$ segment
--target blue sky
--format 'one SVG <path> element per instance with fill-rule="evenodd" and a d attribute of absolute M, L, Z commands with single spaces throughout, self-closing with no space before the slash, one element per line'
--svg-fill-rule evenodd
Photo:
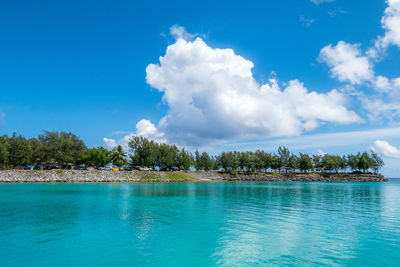
<path fill-rule="evenodd" d="M 400 75 L 400 43 L 396 23 L 400 19 L 399 0 L 381 1 L 355 1 L 345 0 L 325 1 L 295 0 L 272 1 L 15 1 L 1 1 L 0 8 L 0 130 L 2 134 L 20 133 L 28 137 L 36 136 L 44 130 L 72 131 L 81 137 L 88 146 L 107 145 L 124 142 L 129 135 L 141 133 L 149 137 L 216 152 L 226 149 L 259 149 L 273 150 L 280 145 L 286 145 L 294 151 L 342 153 L 368 150 L 372 145 L 387 161 L 384 173 L 390 176 L 397 176 L 400 153 L 396 148 L 400 147 L 398 124 L 400 112 L 400 89 L 396 80 Z M 275 81 L 282 93 L 289 87 L 292 93 L 282 94 L 276 99 L 271 96 Z M 220 56 L 216 49 L 233 49 L 234 57 L 224 50 Z M 215 71 L 209 69 L 217 64 L 222 65 L 221 70 Z M 172 69 L 181 70 L 179 77 L 173 76 Z M 279 110 L 292 109 L 290 114 L 282 115 Z M 261 93 L 264 85 L 268 85 L 267 93 Z M 203 51 L 202 57 L 196 57 L 196 51 Z M 166 64 L 160 64 L 160 57 L 164 57 Z M 338 95 L 328 94 L 335 89 Z M 166 57 L 167 47 L 172 52 Z M 136 123 L 147 120 L 138 127 Z M 240 76 L 250 70 L 251 74 Z M 375 144 L 376 139 L 384 142 Z"/>

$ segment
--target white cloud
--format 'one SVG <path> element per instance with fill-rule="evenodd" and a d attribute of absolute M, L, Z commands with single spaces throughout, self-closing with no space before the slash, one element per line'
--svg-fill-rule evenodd
<path fill-rule="evenodd" d="M 400 78 L 398 78 L 390 79 L 384 76 L 377 76 L 374 82 L 374 87 L 378 92 L 391 94 L 393 96 L 391 97 L 395 97 L 398 96 L 400 89 Z"/>
<path fill-rule="evenodd" d="M 368 118 L 375 121 L 379 119 L 386 118 L 390 120 L 400 116 L 400 78 L 395 78 L 391 79 L 381 75 L 375 76 L 374 69 L 374 64 L 368 56 L 364 56 L 358 45 L 354 45 L 341 41 L 335 46 L 329 45 L 322 48 L 318 60 L 327 64 L 331 69 L 332 76 L 336 78 L 340 81 L 347 82 L 353 85 L 364 85 L 374 89 L 376 93 L 367 95 L 362 92 L 355 93 L 361 102 L 363 107 L 368 113 Z"/>
<path fill-rule="evenodd" d="M 299 17 L 299 21 L 304 27 L 308 28 L 312 26 L 315 21 L 314 19 L 310 18 L 306 18 L 306 17 L 302 15 L 302 16 Z"/>
<path fill-rule="evenodd" d="M 341 40 L 336 46 L 329 45 L 322 48 L 320 54 L 318 58 L 321 62 L 325 62 L 331 69 L 332 76 L 343 82 L 349 82 L 353 84 L 361 84 L 367 81 L 373 80 L 374 76 L 373 65 L 369 60 L 368 56 L 363 56 L 358 44 L 349 44 Z"/>
<path fill-rule="evenodd" d="M 115 141 L 117 140 L 107 138 L 103 138 L 103 141 L 106 147 L 107 148 L 111 149 L 117 146 L 119 144 Z"/>
<path fill-rule="evenodd" d="M 327 153 L 328 152 L 324 152 L 322 149 L 318 149 L 317 154 L 317 155 L 321 156 L 325 156 Z"/>
<path fill-rule="evenodd" d="M 112 149 L 118 145 L 120 145 L 128 152 L 129 148 L 128 144 L 130 139 L 134 136 L 142 136 L 154 141 L 159 142 L 164 142 L 168 141 L 164 138 L 164 134 L 158 131 L 154 124 L 153 124 L 148 120 L 143 119 L 139 121 L 136 125 L 136 131 L 135 133 L 131 133 L 124 136 L 120 139 L 118 140 L 107 138 L 103 138 L 103 141 L 105 145 L 108 149 Z"/>
<path fill-rule="evenodd" d="M 359 97 L 364 108 L 369 112 L 368 117 L 372 120 L 379 120 L 383 118 L 389 119 L 391 121 L 400 116 L 400 78 L 389 79 L 389 78 L 382 76 L 378 76 L 371 82 L 371 86 L 375 89 L 376 93 L 371 95 L 360 94 Z"/>
<path fill-rule="evenodd" d="M 392 158 L 400 158 L 400 150 L 397 148 L 391 145 L 386 141 L 380 140 L 376 140 L 373 146 L 371 146 L 371 150 L 385 157 Z"/>
<path fill-rule="evenodd" d="M 191 40 L 197 35 L 195 35 L 188 33 L 184 27 L 178 25 L 174 25 L 170 27 L 170 34 L 177 39 Z"/>
<path fill-rule="evenodd" d="M 253 63 L 238 55 L 231 49 L 214 49 L 208 46 L 202 39 L 198 38 L 192 42 L 179 38 L 176 43 L 168 46 L 165 56 L 160 57 L 160 64 L 150 64 L 146 69 L 146 79 L 148 84 L 164 93 L 163 100 L 170 108 L 167 115 L 161 119 L 158 125 L 158 131 L 164 133 L 167 140 L 180 144 L 186 144 L 203 145 L 212 142 L 253 138 L 262 138 L 274 136 L 288 136 L 299 135 L 304 131 L 312 130 L 319 126 L 321 122 L 346 123 L 360 122 L 361 120 L 355 113 L 346 109 L 346 97 L 335 90 L 325 94 L 309 92 L 299 80 L 291 80 L 286 88 L 281 89 L 276 79 L 271 79 L 265 84 L 259 84 L 254 78 L 252 73 Z"/>
<path fill-rule="evenodd" d="M 377 57 L 382 50 L 386 48 L 390 45 L 397 45 L 400 49 L 400 0 L 387 0 L 388 7 L 386 8 L 385 13 L 381 21 L 383 29 L 385 29 L 385 33 L 383 36 L 379 36 L 375 43 L 375 48 L 371 49 L 368 53 L 373 57 Z"/>
<path fill-rule="evenodd" d="M 155 125 L 148 120 L 142 119 L 136 125 L 136 130 L 137 128 L 135 135 L 140 136 L 142 136 L 155 141 L 160 142 L 165 142 L 164 135 L 162 132 L 159 132 Z"/>
<path fill-rule="evenodd" d="M 338 8 L 331 11 L 328 11 L 328 15 L 333 18 L 334 17 L 335 17 L 339 14 L 346 14 L 347 12 L 347 11 L 341 8 Z"/>
<path fill-rule="evenodd" d="M 317 5 L 324 3 L 329 3 L 334 1 L 336 0 L 310 0 L 311 2 Z"/>

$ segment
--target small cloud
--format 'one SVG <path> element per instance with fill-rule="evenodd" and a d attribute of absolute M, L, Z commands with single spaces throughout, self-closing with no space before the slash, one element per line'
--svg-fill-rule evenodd
<path fill-rule="evenodd" d="M 373 65 L 367 56 L 363 55 L 362 51 L 359 44 L 350 44 L 340 40 L 336 46 L 334 46 L 331 44 L 321 49 L 318 59 L 319 62 L 325 62 L 330 68 L 333 77 L 337 79 L 342 82 L 349 82 L 352 84 L 362 84 L 369 81 L 373 81 L 374 77 Z"/>
<path fill-rule="evenodd" d="M 334 1 L 336 0 L 310 0 L 311 2 L 317 5 L 319 5 L 323 3 L 329 3 Z"/>
<path fill-rule="evenodd" d="M 400 158 L 400 150 L 397 148 L 391 145 L 386 141 L 380 140 L 376 140 L 374 143 L 374 145 L 370 147 L 370 149 L 379 154 L 385 157 L 392 158 Z"/>
<path fill-rule="evenodd" d="M 117 135 L 127 134 L 131 133 L 128 131 L 124 131 L 119 130 L 112 132 L 112 135 Z"/>
<path fill-rule="evenodd" d="M 304 27 L 308 28 L 312 26 L 315 21 L 315 20 L 310 18 L 306 18 L 306 17 L 302 15 L 302 16 L 299 17 L 299 21 Z"/>
<path fill-rule="evenodd" d="M 318 149 L 317 154 L 317 155 L 322 156 L 326 155 L 327 153 L 328 152 L 324 152 L 322 149 Z"/>
<path fill-rule="evenodd" d="M 106 147 L 107 148 L 111 149 L 117 146 L 117 144 L 116 140 L 107 138 L 103 138 L 103 141 Z"/>
<path fill-rule="evenodd" d="M 339 8 L 336 9 L 332 11 L 329 11 L 328 14 L 330 17 L 335 17 L 340 14 L 346 14 L 347 12 L 346 10 Z"/>
<path fill-rule="evenodd" d="M 186 31 L 185 27 L 177 25 L 174 25 L 170 27 L 170 34 L 176 39 L 183 39 L 187 41 L 193 40 L 196 35 L 197 34 L 191 34 Z"/>
<path fill-rule="evenodd" d="M 121 131 L 116 132 L 120 134 L 126 134 L 118 140 L 113 139 L 109 138 L 103 138 L 103 141 L 106 148 L 111 149 L 119 145 L 121 145 L 127 152 L 129 149 L 129 142 L 132 137 L 137 136 L 141 136 L 157 142 L 168 142 L 164 137 L 164 133 L 160 132 L 155 125 L 148 120 L 142 119 L 136 125 L 136 132 L 133 133 Z"/>

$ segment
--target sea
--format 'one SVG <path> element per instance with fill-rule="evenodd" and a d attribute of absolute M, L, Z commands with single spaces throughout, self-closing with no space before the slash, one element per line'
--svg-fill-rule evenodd
<path fill-rule="evenodd" d="M 284 265 L 307 266 L 400 266 L 400 179 L 392 179 L 388 182 L 371 183 L 343 182 L 255 182 L 187 183 L 152 183 L 18 184 L 0 184 L 0 266 L 217 266 L 280 266 Z"/>

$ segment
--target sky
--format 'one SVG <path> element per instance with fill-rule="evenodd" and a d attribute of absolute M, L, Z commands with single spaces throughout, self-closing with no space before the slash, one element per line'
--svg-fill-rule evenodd
<path fill-rule="evenodd" d="M 39 1 L 4 0 L 0 5 L 0 134 L 18 133 L 33 138 L 45 130 L 74 132 L 89 146 L 104 146 L 111 148 L 118 144 L 125 146 L 132 135 L 140 135 L 161 142 L 175 143 L 179 146 L 216 153 L 225 150 L 252 150 L 261 149 L 272 152 L 283 144 L 294 152 L 347 154 L 373 149 L 383 157 L 386 163 L 382 173 L 390 177 L 400 177 L 400 0 L 356 1 L 352 0 L 212 1 L 106 1 L 99 0 Z"/>

